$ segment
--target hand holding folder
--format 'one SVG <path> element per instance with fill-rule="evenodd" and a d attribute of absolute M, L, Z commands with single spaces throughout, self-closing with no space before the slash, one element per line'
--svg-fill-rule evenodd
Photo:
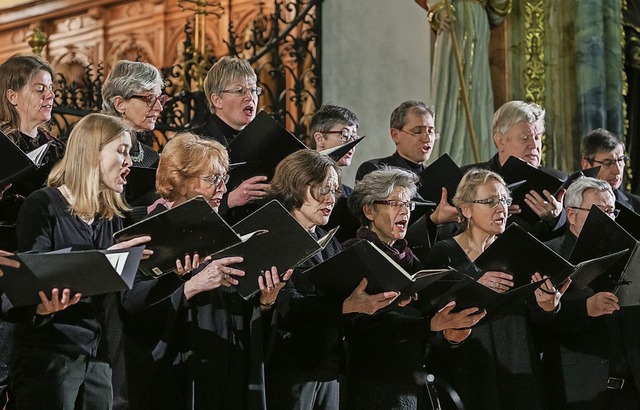
<path fill-rule="evenodd" d="M 48 297 L 52 289 L 69 289 L 71 294 L 80 293 L 84 296 L 89 296 L 113 292 L 131 288 L 144 248 L 144 246 L 126 249 L 106 250 L 72 251 L 68 249 L 45 253 L 24 253 L 6 257 L 20 263 L 18 267 L 3 266 L 4 273 L 0 279 L 0 287 L 14 307 L 40 304 L 41 299 L 38 295 L 42 290 Z"/>

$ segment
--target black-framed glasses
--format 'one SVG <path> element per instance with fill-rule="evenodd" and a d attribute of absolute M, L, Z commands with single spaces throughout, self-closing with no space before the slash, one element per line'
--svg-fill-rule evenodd
<path fill-rule="evenodd" d="M 357 139 L 361 137 L 356 133 L 352 133 L 347 129 L 343 129 L 339 131 L 326 131 L 321 133 L 324 134 L 339 134 L 342 142 L 345 143 L 356 140 Z"/>
<path fill-rule="evenodd" d="M 200 178 L 205 181 L 209 183 L 215 187 L 219 187 L 223 182 L 224 184 L 228 183 L 230 177 L 229 174 L 216 174 L 218 175 L 205 176 L 201 176 Z"/>
<path fill-rule="evenodd" d="M 494 208 L 501 204 L 507 207 L 511 206 L 513 201 L 511 197 L 494 197 L 485 199 L 477 200 L 464 201 L 470 203 L 487 205 L 490 208 Z"/>
<path fill-rule="evenodd" d="M 386 200 L 374 200 L 373 203 L 374 204 L 386 205 L 397 211 L 400 211 L 403 207 L 408 209 L 409 211 L 413 211 L 415 208 L 415 202 L 411 201 Z"/>
<path fill-rule="evenodd" d="M 323 186 L 315 189 L 315 192 L 319 195 L 324 197 L 330 194 L 335 198 L 337 198 L 342 195 L 342 192 L 340 188 L 333 188 L 329 186 Z"/>
<path fill-rule="evenodd" d="M 625 156 L 620 157 L 612 159 L 596 160 L 592 158 L 591 159 L 587 159 L 591 164 L 595 163 L 599 164 L 603 167 L 606 168 L 610 168 L 614 166 L 615 165 L 620 164 L 624 165 L 629 161 L 629 157 Z"/>
<path fill-rule="evenodd" d="M 240 97 L 241 96 L 245 96 L 248 92 L 252 95 L 258 96 L 262 94 L 264 90 L 260 87 L 238 87 L 231 89 L 223 90 L 222 93 L 227 93 L 236 96 Z"/>
<path fill-rule="evenodd" d="M 401 128 L 399 130 L 413 136 L 414 138 L 428 137 L 435 140 L 440 138 L 440 134 L 436 132 L 434 127 L 422 126 L 417 126 L 410 130 L 405 130 Z"/>
<path fill-rule="evenodd" d="M 610 217 L 613 219 L 616 219 L 620 213 L 620 209 L 618 209 L 610 207 L 605 207 L 600 205 L 596 205 L 599 209 L 605 213 Z M 570 206 L 569 208 L 580 210 L 588 212 L 591 210 L 586 208 L 580 207 L 576 207 Z"/>
<path fill-rule="evenodd" d="M 149 108 L 153 108 L 155 105 L 158 101 L 160 104 L 163 108 L 168 100 L 168 96 L 164 94 L 157 96 L 153 94 L 148 94 L 150 95 L 133 95 L 128 98 L 130 98 L 143 100 L 147 105 Z"/>

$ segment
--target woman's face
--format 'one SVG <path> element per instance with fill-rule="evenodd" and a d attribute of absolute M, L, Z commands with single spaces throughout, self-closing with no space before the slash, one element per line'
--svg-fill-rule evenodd
<path fill-rule="evenodd" d="M 394 187 L 392 193 L 383 200 L 388 201 L 394 201 L 390 204 L 378 204 L 366 205 L 363 210 L 365 215 L 370 221 L 370 230 L 377 234 L 378 238 L 391 246 L 396 241 L 405 237 L 407 230 L 411 212 L 407 205 L 410 204 L 411 197 L 408 191 L 403 187 Z"/>
<path fill-rule="evenodd" d="M 315 231 L 315 227 L 327 224 L 336 201 L 336 196 L 339 189 L 338 176 L 334 168 L 330 168 L 323 182 L 318 187 L 307 186 L 306 189 L 305 199 L 301 207 L 293 210 L 292 214 L 297 221 L 306 229 L 311 232 Z M 316 199 L 311 195 L 313 189 L 315 193 Z"/>
<path fill-rule="evenodd" d="M 507 222 L 508 210 L 508 206 L 502 202 L 497 201 L 498 199 L 511 197 L 504 185 L 497 181 L 488 181 L 478 187 L 474 200 L 478 201 L 493 200 L 493 204 L 481 203 L 464 203 L 461 208 L 463 215 L 469 220 L 469 229 L 476 229 L 489 235 L 497 235 L 505 231 Z"/>
<path fill-rule="evenodd" d="M 20 130 L 29 135 L 37 126 L 50 120 L 52 115 L 52 109 L 54 97 L 52 78 L 49 72 L 41 70 L 35 73 L 25 86 L 18 90 L 8 90 L 7 97 L 10 103 L 16 107 L 21 119 Z"/>
<path fill-rule="evenodd" d="M 155 87 L 151 90 L 142 92 L 128 99 L 121 99 L 120 103 L 116 105 L 117 110 L 121 113 L 123 118 L 137 131 L 151 131 L 155 129 L 156 123 L 164 107 L 166 97 L 162 95 L 162 91 L 160 87 Z"/>
<path fill-rule="evenodd" d="M 216 169 L 194 178 L 187 184 L 188 188 L 185 195 L 185 201 L 193 198 L 197 196 L 202 195 L 210 206 L 217 212 L 224 194 L 226 191 L 227 172 L 221 166 Z"/>
<path fill-rule="evenodd" d="M 247 78 L 241 78 L 231 82 L 221 94 L 215 94 L 211 96 L 216 115 L 232 128 L 239 131 L 243 129 L 255 118 L 257 109 L 258 97 L 256 90 L 256 82 Z"/>
<path fill-rule="evenodd" d="M 121 136 L 115 139 L 102 147 L 100 151 L 100 177 L 101 187 L 109 189 L 122 194 L 126 181 L 126 177 L 129 173 L 132 162 L 129 153 L 131 146 L 131 138 L 129 132 L 124 132 Z"/>

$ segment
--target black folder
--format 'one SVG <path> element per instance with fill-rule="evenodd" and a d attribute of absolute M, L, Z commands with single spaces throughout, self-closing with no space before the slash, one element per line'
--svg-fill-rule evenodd
<path fill-rule="evenodd" d="M 538 168 L 532 166 L 526 162 L 518 158 L 511 156 L 503 165 L 500 172 L 507 184 L 523 181 L 525 182 L 512 191 L 513 203 L 519 205 L 521 210 L 520 217 L 529 223 L 533 223 L 538 222 L 539 218 L 524 201 L 526 195 L 532 190 L 537 192 L 544 197 L 543 190 L 547 190 L 554 195 L 562 188 L 563 181 L 549 174 Z"/>
<path fill-rule="evenodd" d="M 137 237 L 148 235 L 153 239 L 146 245 L 155 253 L 148 259 L 141 261 L 140 270 L 146 275 L 157 277 L 176 271 L 176 259 L 183 259 L 186 254 L 192 254 L 196 252 L 203 258 L 229 246 L 239 243 L 242 239 L 205 200 L 201 195 L 182 204 L 160 213 L 115 233 L 114 237 L 118 242 Z"/>
<path fill-rule="evenodd" d="M 3 267 L 4 274 L 0 279 L 0 287 L 14 307 L 36 305 L 42 302 L 37 293 L 42 290 L 50 297 L 52 288 L 64 289 L 69 288 L 72 295 L 79 292 L 84 296 L 89 296 L 119 291 L 131 288 L 145 246 L 113 250 L 102 250 L 70 251 L 70 249 L 46 253 L 26 253 L 18 254 L 8 257 L 20 261 L 20 268 Z"/>
<path fill-rule="evenodd" d="M 28 173 L 36 170 L 40 167 L 50 144 L 45 144 L 28 153 L 24 153 L 15 143 L 2 133 L 0 133 L 0 187 L 4 187 Z"/>
<path fill-rule="evenodd" d="M 610 218 L 607 214 L 594 205 L 591 209 L 569 258 L 573 263 L 590 258 L 609 255 L 622 251 L 628 250 L 627 254 L 617 260 L 595 279 L 588 284 L 595 292 L 605 291 L 614 292 L 618 297 L 620 306 L 635 306 L 640 305 L 640 252 L 637 240 L 615 221 Z"/>
<path fill-rule="evenodd" d="M 360 221 L 352 214 L 348 204 L 348 198 L 340 197 L 336 201 L 328 222 L 323 228 L 329 230 L 338 227 L 340 228 L 335 235 L 339 242 L 343 242 L 356 236 L 357 231 L 360 227 Z"/>
<path fill-rule="evenodd" d="M 366 240 L 362 240 L 301 274 L 308 275 L 310 280 L 326 295 L 342 299 L 348 297 L 365 276 L 368 280 L 366 292 L 370 294 L 375 294 L 387 291 L 397 291 L 401 295 L 395 300 L 398 302 L 409 297 L 427 287 L 438 279 L 451 272 L 451 268 L 422 270 L 412 274 L 408 273 L 374 244 Z"/>
<path fill-rule="evenodd" d="M 577 171 L 569 175 L 566 180 L 562 183 L 561 189 L 568 189 L 569 186 L 578 179 L 582 177 L 589 177 L 596 178 L 600 170 L 600 166 L 596 167 L 589 168 Z"/>
<path fill-rule="evenodd" d="M 244 180 L 257 175 L 264 175 L 271 179 L 278 163 L 288 155 L 300 149 L 308 149 L 302 142 L 281 125 L 270 115 L 262 110 L 233 140 L 228 147 L 231 163 L 246 163 L 231 170 L 229 183 L 227 185 L 230 191 L 234 189 Z"/>
<path fill-rule="evenodd" d="M 424 199 L 435 202 L 437 205 L 440 201 L 443 187 L 447 188 L 447 199 L 451 205 L 459 183 L 463 176 L 462 172 L 458 166 L 446 152 L 430 165 L 426 167 L 420 175 L 420 185 L 418 192 Z"/>
<path fill-rule="evenodd" d="M 637 240 L 640 240 L 640 215 L 632 210 L 622 205 L 616 201 L 615 207 L 619 210 L 619 214 L 616 219 L 616 222 L 622 227 L 631 235 Z"/>
<path fill-rule="evenodd" d="M 335 161 L 338 161 L 364 139 L 367 136 L 362 136 L 362 137 L 335 147 L 320 151 L 319 152 L 324 155 L 327 155 Z"/>
<path fill-rule="evenodd" d="M 248 236 L 255 231 L 261 234 L 251 236 L 248 240 L 236 244 L 216 253 L 212 257 L 216 259 L 229 256 L 242 256 L 244 261 L 233 266 L 244 271 L 246 276 L 235 277 L 239 283 L 234 287 L 243 298 L 248 299 L 259 291 L 258 277 L 274 266 L 278 269 L 278 273 L 282 276 L 288 268 L 293 268 L 319 252 L 329 243 L 337 228 L 331 231 L 325 236 L 316 241 L 293 217 L 278 201 L 273 200 L 233 226 L 233 230 L 239 234 Z"/>
<path fill-rule="evenodd" d="M 537 272 L 550 278 L 555 287 L 560 287 L 566 279 L 570 277 L 577 280 L 608 268 L 616 260 L 623 254 L 611 255 L 593 255 L 578 262 L 574 265 L 559 255 L 539 240 L 513 222 L 473 263 L 484 272 L 489 271 L 499 271 L 508 273 L 513 275 L 514 287 L 519 287 L 530 283 L 532 275 Z"/>
<path fill-rule="evenodd" d="M 150 205 L 160 197 L 156 194 L 155 185 L 157 168 L 139 167 L 130 167 L 130 172 L 127 178 L 127 183 L 124 190 L 126 199 L 128 204 L 134 206 Z"/>

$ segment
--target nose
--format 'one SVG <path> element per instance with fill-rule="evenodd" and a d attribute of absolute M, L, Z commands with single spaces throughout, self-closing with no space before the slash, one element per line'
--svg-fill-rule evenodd
<path fill-rule="evenodd" d="M 222 192 L 223 194 L 227 192 L 227 188 L 225 183 L 223 182 L 216 188 L 216 192 Z"/>
<path fill-rule="evenodd" d="M 124 166 L 129 167 L 131 167 L 133 163 L 131 158 L 130 153 L 127 152 L 124 162 Z"/>

